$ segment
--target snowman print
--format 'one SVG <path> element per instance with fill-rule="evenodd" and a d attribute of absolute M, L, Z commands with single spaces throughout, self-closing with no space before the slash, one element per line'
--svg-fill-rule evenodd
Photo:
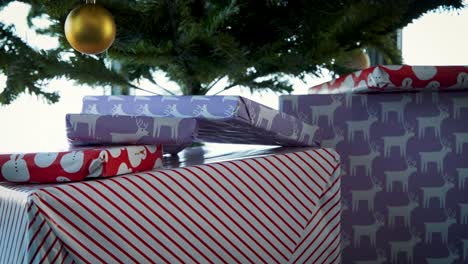
<path fill-rule="evenodd" d="M 127 164 L 123 162 L 124 163 L 121 163 L 118 169 L 117 174 L 117 175 L 121 175 L 131 173 L 132 171 L 131 167 L 130 169 Z"/>
<path fill-rule="evenodd" d="M 3 178 L 4 178 L 9 181 L 14 182 L 28 182 L 30 179 L 30 175 L 26 161 L 22 158 L 24 158 L 24 154 L 12 154 L 9 161 L 8 161 L 2 166 L 1 171 Z"/>
<path fill-rule="evenodd" d="M 46 168 L 52 165 L 56 159 L 58 155 L 58 153 L 37 153 L 34 158 L 34 161 L 36 165 L 40 168 Z"/>
<path fill-rule="evenodd" d="M 61 158 L 60 163 L 64 171 L 68 173 L 75 173 L 79 171 L 83 166 L 84 160 L 84 153 L 81 151 L 74 151 L 67 154 L 66 154 Z"/>
<path fill-rule="evenodd" d="M 70 182 L 71 180 L 69 178 L 62 176 L 58 176 L 56 179 L 57 182 Z"/>
<path fill-rule="evenodd" d="M 130 151 L 129 149 L 128 152 L 128 156 L 131 166 L 134 168 L 138 167 L 141 163 L 143 159 L 144 161 L 147 157 L 147 152 L 146 148 L 142 146 L 139 146 L 134 148 Z"/>
<path fill-rule="evenodd" d="M 425 81 L 434 78 L 437 73 L 437 68 L 433 66 L 413 66 L 412 69 L 414 73 L 419 80 L 423 80 Z"/>
<path fill-rule="evenodd" d="M 147 146 L 146 146 L 149 152 L 152 154 L 156 153 L 156 152 L 158 149 L 159 148 L 155 145 L 149 145 Z"/>
<path fill-rule="evenodd" d="M 104 164 L 108 162 L 109 161 L 109 157 L 106 150 L 102 150 L 97 158 L 91 161 L 90 165 L 88 169 L 89 175 L 86 177 L 93 178 L 102 176 L 104 167 Z"/>
<path fill-rule="evenodd" d="M 158 160 L 156 160 L 154 165 L 153 168 L 154 169 L 162 168 L 163 166 L 163 164 L 162 159 L 158 158 L 156 159 Z"/>
<path fill-rule="evenodd" d="M 122 151 L 125 148 L 117 147 L 113 147 L 115 148 L 111 148 L 107 149 L 107 150 L 113 158 L 117 158 L 121 155 Z"/>

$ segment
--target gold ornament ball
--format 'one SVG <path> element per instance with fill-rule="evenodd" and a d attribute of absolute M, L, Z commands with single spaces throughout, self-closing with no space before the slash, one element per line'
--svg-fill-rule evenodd
<path fill-rule="evenodd" d="M 362 49 L 358 49 L 350 52 L 348 57 L 345 62 L 344 65 L 349 68 L 358 70 L 362 70 L 370 67 L 370 59 L 367 53 Z"/>
<path fill-rule="evenodd" d="M 107 10 L 101 6 L 94 4 L 85 4 L 73 9 L 68 15 L 65 24 L 65 34 L 68 41 L 73 48 L 81 53 L 90 54 L 98 54 L 103 52 L 109 48 L 115 40 L 116 32 L 116 26 L 112 14 Z"/>

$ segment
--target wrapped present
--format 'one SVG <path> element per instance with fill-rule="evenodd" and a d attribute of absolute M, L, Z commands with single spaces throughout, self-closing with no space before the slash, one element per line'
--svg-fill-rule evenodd
<path fill-rule="evenodd" d="M 351 92 L 355 93 L 408 91 L 429 90 L 455 90 L 468 88 L 468 66 L 420 66 L 398 65 L 385 65 L 371 67 L 367 69 L 343 76 L 335 80 L 309 88 L 309 94 L 316 94 L 345 93 Z"/>
<path fill-rule="evenodd" d="M 317 146 L 316 138 L 318 127 L 309 125 L 292 116 L 283 113 L 247 99 L 237 96 L 104 96 L 92 97 L 88 96 L 83 99 L 83 113 L 94 114 L 135 116 L 134 115 L 157 117 L 184 118 L 195 118 L 199 126 L 197 140 L 206 142 L 292 146 Z"/>
<path fill-rule="evenodd" d="M 66 118 L 67 136 L 71 144 L 76 145 L 99 144 L 163 144 L 164 146 L 179 145 L 183 146 L 191 144 L 195 138 L 197 133 L 197 124 L 195 119 L 191 118 L 167 118 L 144 116 L 132 116 L 97 114 L 67 114 Z"/>
<path fill-rule="evenodd" d="M 50 185 L 15 185 L 0 182 L 0 203 L 5 210 L 0 210 L 3 230 L 0 234 L 0 263 L 7 263 L 337 263 L 340 258 L 340 210 L 341 206 L 339 162 L 339 156 L 331 149 L 308 149 L 292 152 L 245 158 L 239 160 L 162 170 L 136 175 L 128 175 L 84 182 Z"/>
<path fill-rule="evenodd" d="M 343 263 L 466 263 L 468 248 L 462 241 L 468 241 L 468 138 L 468 89 L 459 91 L 441 92 L 394 93 L 289 95 L 280 97 L 281 111 L 298 116 L 311 123 L 320 126 L 324 131 L 321 141 L 324 147 L 334 147 L 340 155 L 342 160 L 343 224 L 343 231 L 347 238 L 343 240 Z"/>
<path fill-rule="evenodd" d="M 78 181 L 103 177 L 107 177 L 143 171 L 151 170 L 162 166 L 162 150 L 161 146 L 148 146 L 142 145 L 140 146 L 124 146 L 110 147 L 88 148 L 75 148 L 68 151 L 28 153 L 0 154 L 0 181 L 6 181 L 20 183 L 46 183 Z"/>

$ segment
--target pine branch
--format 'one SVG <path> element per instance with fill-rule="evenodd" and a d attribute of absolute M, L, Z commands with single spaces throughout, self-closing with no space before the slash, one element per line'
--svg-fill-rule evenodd
<path fill-rule="evenodd" d="M 14 34 L 15 28 L 0 25 L 0 70 L 7 75 L 7 89 L 0 95 L 2 103 L 8 103 L 24 92 L 36 94 L 52 102 L 57 101 L 57 94 L 47 90 L 48 81 L 62 77 L 90 86 L 123 85 L 141 89 L 135 83 L 147 79 L 160 90 L 170 94 L 172 92 L 158 84 L 153 77 L 154 71 L 163 71 L 170 80 L 179 84 L 182 94 L 206 94 L 225 77 L 229 80 L 223 91 L 236 86 L 248 87 L 252 90 L 271 90 L 281 92 L 290 92 L 293 87 L 282 77 L 286 76 L 301 77 L 308 75 L 319 75 L 322 68 L 338 72 L 347 70 L 339 62 L 356 48 L 373 47 L 381 51 L 389 62 L 399 63 L 402 58 L 391 37 L 395 30 L 404 26 L 423 14 L 432 10 L 463 8 L 463 0 L 435 0 L 431 1 L 399 0 L 302 0 L 291 1 L 271 0 L 266 1 L 234 0 L 140 0 L 136 1 L 100 0 L 99 4 L 105 6 L 114 16 L 117 26 L 117 39 L 107 53 L 97 56 L 87 56 L 73 52 L 64 35 L 63 28 L 66 17 L 70 10 L 83 2 L 79 0 L 19 0 L 31 6 L 27 22 L 38 33 L 58 38 L 60 46 L 57 50 L 42 51 L 33 49 Z M 104 63 L 105 59 L 118 60 L 123 67 L 123 73 L 118 73 L 108 69 Z M 34 28 L 35 18 L 48 18 L 52 24 L 46 28 Z M 1 10 L 14 0 L 0 0 Z"/>
<path fill-rule="evenodd" d="M 220 76 L 206 87 L 206 90 L 210 90 L 211 89 L 221 80 L 226 77 L 226 75 L 222 75 Z"/>
<path fill-rule="evenodd" d="M 169 89 L 165 88 L 156 82 L 153 77 L 148 78 L 149 81 L 165 92 L 166 94 L 174 96 L 175 94 L 171 91 Z"/>
<path fill-rule="evenodd" d="M 36 51 L 25 43 L 18 37 L 13 34 L 13 28 L 0 23 L 0 68 L 7 76 L 7 81 L 5 90 L 0 95 L 0 103 L 5 104 L 9 104 L 20 94 L 25 92 L 45 98 L 47 102 L 52 103 L 57 102 L 59 95 L 55 92 L 46 92 L 47 85 L 50 80 L 62 77 L 75 80 L 81 84 L 94 85 L 127 85 L 128 81 L 118 74 L 108 69 L 105 65 L 103 59 L 96 59 L 76 53 L 67 61 L 59 59 L 64 55 L 60 50 L 43 51 L 43 50 Z"/>
<path fill-rule="evenodd" d="M 182 87 L 183 94 L 189 95 L 191 94 L 196 95 L 200 94 L 201 87 L 201 83 L 193 77 L 194 73 L 195 73 L 190 64 L 187 60 L 183 54 L 184 51 L 180 45 L 178 34 L 178 27 L 175 16 L 175 8 L 173 0 L 167 0 L 165 1 L 167 9 L 169 16 L 172 38 L 172 42 L 174 43 L 174 52 L 181 67 L 183 67 L 186 74 L 184 82 L 186 87 Z"/>

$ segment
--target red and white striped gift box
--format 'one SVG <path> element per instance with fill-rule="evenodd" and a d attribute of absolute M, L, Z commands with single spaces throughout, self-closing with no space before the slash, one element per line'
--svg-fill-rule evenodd
<path fill-rule="evenodd" d="M 295 152 L 180 168 L 163 170 L 84 182 L 50 185 L 15 185 L 8 183 L 0 183 L 0 263 L 336 263 L 340 263 L 340 216 L 341 204 L 339 158 L 337 153 L 330 149 L 310 149 Z"/>

